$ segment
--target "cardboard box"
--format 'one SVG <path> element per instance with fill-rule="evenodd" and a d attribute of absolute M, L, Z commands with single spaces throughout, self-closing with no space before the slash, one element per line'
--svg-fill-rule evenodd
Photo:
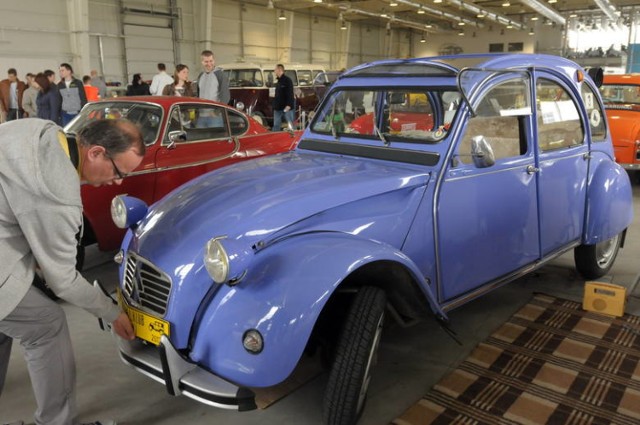
<path fill-rule="evenodd" d="M 609 283 L 589 281 L 585 283 L 583 304 L 583 308 L 588 311 L 619 317 L 624 314 L 626 299 L 626 287 Z"/>

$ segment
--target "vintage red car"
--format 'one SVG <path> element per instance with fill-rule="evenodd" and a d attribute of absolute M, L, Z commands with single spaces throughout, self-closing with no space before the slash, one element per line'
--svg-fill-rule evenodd
<path fill-rule="evenodd" d="M 640 170 L 640 74 L 620 74 L 616 75 L 605 75 L 603 85 L 599 88 L 605 105 L 606 113 L 610 128 L 615 152 L 616 161 L 627 170 Z"/>
<path fill-rule="evenodd" d="M 98 242 L 99 249 L 103 251 L 117 249 L 125 232 L 116 228 L 111 219 L 110 202 L 117 194 L 127 194 L 138 197 L 151 204 L 182 184 L 206 172 L 240 161 L 291 150 L 297 141 L 299 133 L 271 132 L 244 113 L 218 103 L 196 98 L 157 96 L 145 96 L 104 100 L 87 104 L 77 118 L 66 127 L 65 131 L 70 134 L 77 133 L 89 120 L 127 118 L 140 126 L 146 146 L 146 153 L 141 165 L 118 185 L 95 187 L 86 184 L 81 189 L 84 208 L 84 229 L 81 241 L 82 247 Z"/>

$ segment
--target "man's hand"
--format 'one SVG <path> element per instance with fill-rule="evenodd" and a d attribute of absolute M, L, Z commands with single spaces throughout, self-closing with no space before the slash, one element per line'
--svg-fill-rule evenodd
<path fill-rule="evenodd" d="M 113 321 L 111 325 L 116 334 L 123 339 L 128 340 L 132 340 L 136 337 L 131 323 L 127 315 L 123 312 Z"/>
<path fill-rule="evenodd" d="M 287 112 L 292 109 L 288 106 L 287 105 L 284 109 L 284 112 Z"/>

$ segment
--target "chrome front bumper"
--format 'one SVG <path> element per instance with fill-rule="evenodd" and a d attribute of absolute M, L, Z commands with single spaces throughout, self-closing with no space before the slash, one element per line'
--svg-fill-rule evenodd
<path fill-rule="evenodd" d="M 176 350 L 167 337 L 163 335 L 159 347 L 148 344 L 143 344 L 140 340 L 128 341 L 116 337 L 121 358 L 124 362 L 150 378 L 165 385 L 170 395 L 184 395 L 205 404 L 220 408 L 243 411 L 256 409 L 255 394 L 249 389 L 237 386 L 189 362 Z"/>

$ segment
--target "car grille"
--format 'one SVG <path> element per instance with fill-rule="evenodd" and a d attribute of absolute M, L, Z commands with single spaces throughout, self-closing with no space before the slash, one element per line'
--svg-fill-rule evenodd
<path fill-rule="evenodd" d="M 138 306 L 150 313 L 162 316 L 165 314 L 171 289 L 171 279 L 163 272 L 147 260 L 131 252 L 127 254 L 127 259 L 124 274 L 123 291 L 128 298 L 136 302 Z"/>

